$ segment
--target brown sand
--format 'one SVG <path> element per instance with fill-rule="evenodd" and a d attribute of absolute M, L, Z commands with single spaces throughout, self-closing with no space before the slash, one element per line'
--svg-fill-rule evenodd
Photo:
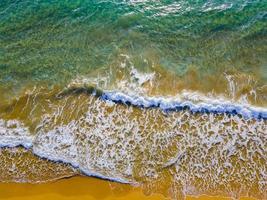
<path fill-rule="evenodd" d="M 32 199 L 37 200 L 47 200 L 51 199 L 64 200 L 72 200 L 76 199 L 91 200 L 125 200 L 123 199 L 132 200 L 160 200 L 165 199 L 162 195 L 156 194 L 149 196 L 144 195 L 140 188 L 135 188 L 131 186 L 102 180 L 94 178 L 82 177 L 78 176 L 72 178 L 66 179 L 62 179 L 58 181 L 50 183 L 42 184 L 32 184 L 0 183 L 0 199 L 9 200 L 25 199 L 30 200 Z M 200 197 L 187 197 L 186 200 L 229 200 L 229 198 L 219 197 L 214 197 L 202 196 Z M 252 200 L 252 198 L 240 198 L 243 200 Z"/>

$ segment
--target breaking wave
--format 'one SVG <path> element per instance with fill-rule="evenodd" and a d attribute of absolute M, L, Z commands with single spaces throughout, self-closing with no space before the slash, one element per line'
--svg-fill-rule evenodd
<path fill-rule="evenodd" d="M 263 107 L 259 107 L 248 104 L 249 103 L 244 104 L 236 103 L 232 101 L 221 98 L 215 98 L 207 97 L 196 92 L 192 92 L 184 91 L 180 94 L 173 97 L 155 97 L 143 96 L 132 94 L 127 94 L 123 92 L 117 91 L 108 91 L 102 90 L 92 87 L 73 87 L 66 90 L 58 96 L 66 95 L 68 93 L 85 93 L 92 94 L 104 100 L 119 103 L 135 106 L 143 108 L 159 108 L 165 111 L 176 111 L 183 110 L 187 109 L 193 112 L 208 113 L 224 113 L 234 115 L 240 115 L 245 118 L 263 119 L 267 119 L 267 109 Z"/>

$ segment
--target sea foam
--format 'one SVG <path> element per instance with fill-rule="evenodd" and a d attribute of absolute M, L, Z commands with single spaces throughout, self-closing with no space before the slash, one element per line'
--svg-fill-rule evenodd
<path fill-rule="evenodd" d="M 17 120 L 10 120 L 6 121 L 2 119 L 0 119 L 0 147 L 8 147 L 23 146 L 26 148 L 28 148 L 32 146 L 33 138 L 34 138 L 32 134 L 31 136 L 29 129 L 22 123 Z"/>
<path fill-rule="evenodd" d="M 171 110 L 175 110 L 188 109 L 193 112 L 210 113 L 224 113 L 231 114 L 235 115 L 236 114 L 240 115 L 245 118 L 267 119 L 267 109 L 262 107 L 258 107 L 247 104 L 239 104 L 229 100 L 223 99 L 218 99 L 210 98 L 194 93 L 187 92 L 183 92 L 182 94 L 175 97 L 148 97 L 136 95 L 129 95 L 122 92 L 104 91 L 101 97 L 102 99 L 131 105 L 145 108 L 156 107 L 166 111 Z"/>
<path fill-rule="evenodd" d="M 150 97 L 127 95 L 121 92 L 97 91 L 78 88 L 78 93 L 72 88 L 69 92 L 59 95 L 55 103 L 49 102 L 50 110 L 45 110 L 33 134 L 22 122 L 14 120 L 8 121 L 1 120 L 0 129 L 2 138 L 1 145 L 13 147 L 17 145 L 28 147 L 37 156 L 53 161 L 68 163 L 87 175 L 120 182 L 135 184 L 160 179 L 166 171 L 170 172 L 172 181 L 186 187 L 188 183 L 195 184 L 192 180 L 199 178 L 204 179 L 203 187 L 197 186 L 202 191 L 218 187 L 223 183 L 226 190 L 232 182 L 238 183 L 242 182 L 245 188 L 250 188 L 253 184 L 260 188 L 259 191 L 265 191 L 266 179 L 266 169 L 262 162 L 266 163 L 266 121 L 262 118 L 257 120 L 246 118 L 236 114 L 228 114 L 224 110 L 219 115 L 217 107 L 215 113 L 208 111 L 195 114 L 192 106 L 185 109 L 177 109 L 174 105 L 188 101 L 195 106 L 203 107 L 207 101 L 200 96 L 185 94 L 176 98 Z M 225 103 L 217 101 L 218 107 Z M 174 112 L 165 112 L 165 110 L 174 110 Z M 145 109 L 155 107 L 160 109 Z M 71 119 L 72 113 L 76 113 Z M 237 162 L 240 166 L 236 167 Z"/>

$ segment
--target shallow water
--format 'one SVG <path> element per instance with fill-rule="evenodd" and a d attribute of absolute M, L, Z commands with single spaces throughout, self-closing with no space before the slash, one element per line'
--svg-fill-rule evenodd
<path fill-rule="evenodd" d="M 170 198 L 176 199 L 192 194 L 228 195 L 235 198 L 248 195 L 261 199 L 266 199 L 267 183 L 266 169 L 267 130 L 267 73 L 266 16 L 267 4 L 263 1 L 102 1 L 69 1 L 51 2 L 46 0 L 37 2 L 23 1 L 4 1 L 0 3 L 0 156 L 2 166 L 0 180 L 4 182 L 44 182 L 80 174 L 142 186 L 145 193 L 159 192 Z"/>

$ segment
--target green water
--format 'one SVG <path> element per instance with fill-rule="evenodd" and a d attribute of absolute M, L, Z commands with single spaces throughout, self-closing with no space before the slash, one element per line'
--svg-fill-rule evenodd
<path fill-rule="evenodd" d="M 9 1 L 5 0 L 0 2 L 0 84 L 17 88 L 28 83 L 46 82 L 51 85 L 58 84 L 66 84 L 70 81 L 80 76 L 94 77 L 97 71 L 101 74 L 105 71 L 113 76 L 110 72 L 118 67 L 121 53 L 129 56 L 135 68 L 143 72 L 152 72 L 154 66 L 175 75 L 178 80 L 190 71 L 196 71 L 201 84 L 205 85 L 207 75 L 222 77 L 226 73 L 240 73 L 256 77 L 258 87 L 265 86 L 267 79 L 267 30 L 266 15 L 267 1 L 115 1 L 50 1 L 46 0 L 38 1 Z M 211 90 L 210 81 L 205 87 Z"/>

